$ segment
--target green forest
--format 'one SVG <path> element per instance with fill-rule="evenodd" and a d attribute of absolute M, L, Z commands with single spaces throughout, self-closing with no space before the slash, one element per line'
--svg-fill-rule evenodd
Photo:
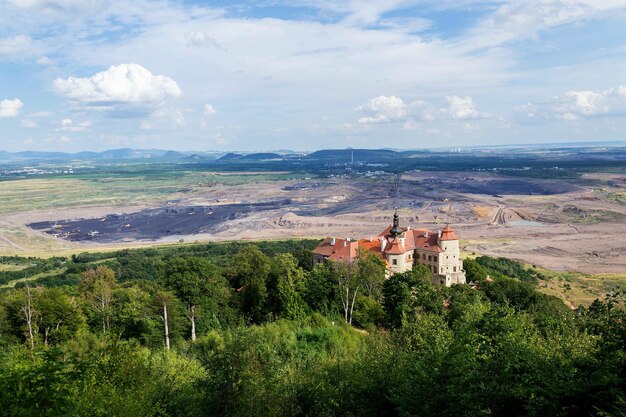
<path fill-rule="evenodd" d="M 0 283 L 18 283 L 0 290 L 0 416 L 526 416 L 626 416 L 626 334 L 624 293 L 614 292 L 588 306 L 572 311 L 559 299 L 536 291 L 541 275 L 516 262 L 502 258 L 481 257 L 465 260 L 468 283 L 447 288 L 431 284 L 428 269 L 418 266 L 411 271 L 385 278 L 385 264 L 375 255 L 363 253 L 352 263 L 327 263 L 313 267 L 311 251 L 318 241 L 298 241 L 189 245 L 76 255 L 70 258 L 2 258 L 0 262 L 16 266 L 0 272 Z M 32 280 L 24 278 L 35 274 L 42 277 Z"/>

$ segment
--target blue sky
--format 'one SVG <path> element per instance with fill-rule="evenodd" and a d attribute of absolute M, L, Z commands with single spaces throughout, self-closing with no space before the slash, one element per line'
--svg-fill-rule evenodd
<path fill-rule="evenodd" d="M 291 0 L 230 1 L 0 0 L 0 150 L 98 150 L 125 147 L 189 150 L 259 150 L 282 149 L 306 150 L 347 147 L 382 147 L 409 148 L 626 139 L 626 0 L 526 0 L 522 1 L 438 0 Z"/>

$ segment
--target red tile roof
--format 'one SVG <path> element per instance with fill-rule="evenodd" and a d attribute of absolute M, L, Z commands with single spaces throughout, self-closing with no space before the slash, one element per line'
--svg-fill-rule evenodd
<path fill-rule="evenodd" d="M 334 260 L 352 260 L 358 256 L 359 250 L 372 252 L 378 254 L 384 259 L 384 254 L 402 254 L 415 250 L 424 251 L 437 253 L 444 252 L 438 244 L 438 233 L 430 231 L 426 229 L 411 229 L 403 227 L 401 234 L 395 237 L 390 236 L 391 224 L 377 236 L 367 239 L 361 239 L 357 241 L 351 241 L 347 239 L 337 238 L 334 239 L 334 245 L 332 238 L 327 238 L 312 252 Z M 453 229 L 448 224 L 441 232 L 440 240 L 456 240 L 457 238 Z"/>
<path fill-rule="evenodd" d="M 443 241 L 454 240 L 458 240 L 458 239 L 454 231 L 450 226 L 448 223 L 441 233 L 441 240 Z"/>

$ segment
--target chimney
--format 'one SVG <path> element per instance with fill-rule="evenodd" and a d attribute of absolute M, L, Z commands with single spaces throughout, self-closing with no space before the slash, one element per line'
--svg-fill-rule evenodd
<path fill-rule="evenodd" d="M 441 231 L 438 231 L 438 239 L 442 238 L 441 237 Z"/>
<path fill-rule="evenodd" d="M 333 246 L 335 245 L 336 241 L 337 240 L 333 237 L 331 237 L 330 240 L 330 245 Z"/>
<path fill-rule="evenodd" d="M 430 237 L 429 236 L 428 230 L 427 232 L 425 232 L 423 236 L 426 238 Z"/>
<path fill-rule="evenodd" d="M 381 252 L 385 252 L 384 251 L 386 247 L 386 243 L 387 243 L 386 239 L 382 239 L 381 242 Z"/>

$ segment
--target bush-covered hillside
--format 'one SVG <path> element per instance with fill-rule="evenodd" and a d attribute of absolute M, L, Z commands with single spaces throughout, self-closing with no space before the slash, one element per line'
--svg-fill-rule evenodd
<path fill-rule="evenodd" d="M 23 271 L 63 271 L 37 280 L 23 281 L 0 292 L 0 416 L 542 416 L 617 416 L 626 414 L 626 328 L 622 294 L 613 294 L 575 312 L 558 299 L 535 291 L 538 276 L 513 261 L 483 257 L 465 262 L 471 284 L 445 288 L 431 285 L 425 267 L 384 279 L 384 266 L 377 257 L 363 256 L 352 264 L 329 264 L 313 267 L 309 256 L 315 241 L 261 243 L 257 245 L 197 245 L 78 255 L 71 259 L 35 260 L 9 259 Z"/>

